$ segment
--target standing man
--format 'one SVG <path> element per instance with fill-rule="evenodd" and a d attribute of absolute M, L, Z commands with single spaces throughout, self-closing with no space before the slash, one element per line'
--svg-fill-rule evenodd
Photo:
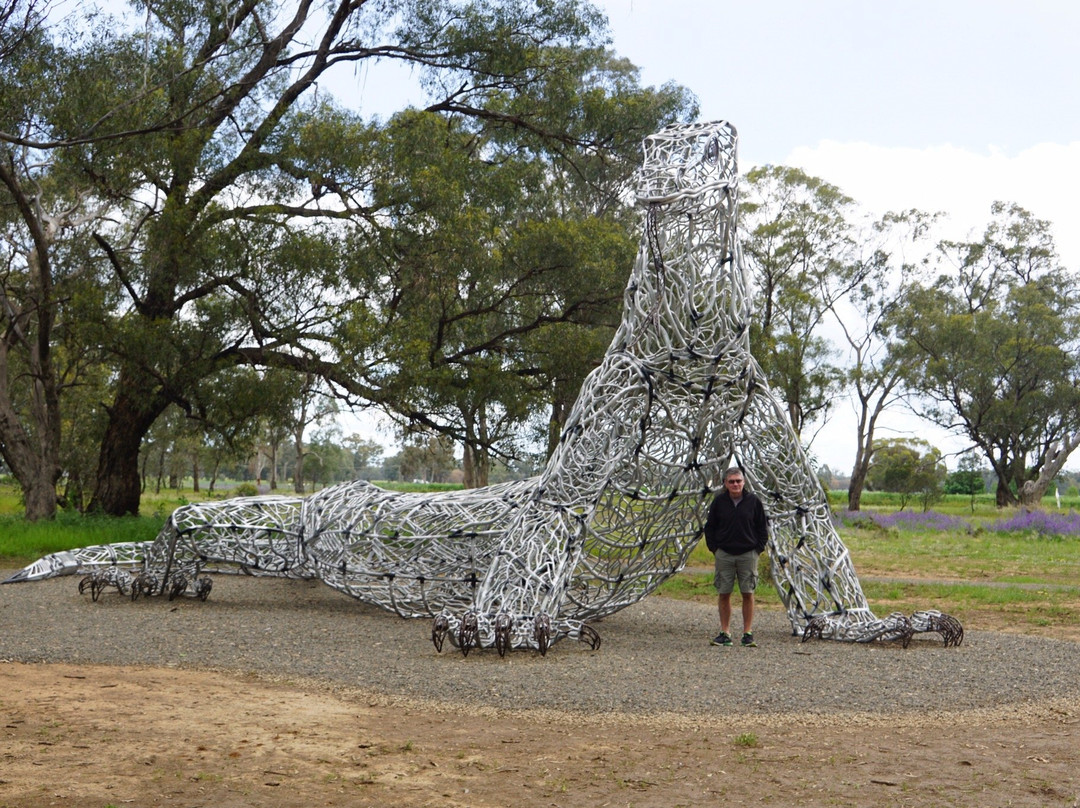
<path fill-rule="evenodd" d="M 744 490 L 745 480 L 741 470 L 735 467 L 725 470 L 723 477 L 723 490 L 716 495 L 710 507 L 704 529 L 707 546 L 715 555 L 715 569 L 714 584 L 718 593 L 718 604 L 721 632 L 710 644 L 720 646 L 734 645 L 729 630 L 732 613 L 731 596 L 737 576 L 742 600 L 743 635 L 740 643 L 745 647 L 756 647 L 752 629 L 754 612 L 754 593 L 757 581 L 757 564 L 760 553 L 764 551 L 768 543 L 767 517 L 761 500 L 752 493 Z"/>

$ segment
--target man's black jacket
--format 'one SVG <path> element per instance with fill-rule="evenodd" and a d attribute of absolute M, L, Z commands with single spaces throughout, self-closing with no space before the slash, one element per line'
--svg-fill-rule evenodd
<path fill-rule="evenodd" d="M 704 529 L 707 546 L 711 552 L 721 549 L 732 555 L 737 555 L 753 550 L 763 553 L 768 543 L 767 517 L 760 499 L 750 492 L 745 492 L 737 506 L 732 500 L 728 492 L 724 490 L 717 494 L 710 507 Z"/>

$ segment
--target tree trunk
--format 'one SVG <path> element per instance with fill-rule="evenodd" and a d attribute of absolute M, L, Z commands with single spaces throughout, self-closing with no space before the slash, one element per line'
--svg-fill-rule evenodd
<path fill-rule="evenodd" d="M 52 519 L 55 515 L 57 504 L 56 491 L 54 481 L 50 479 L 51 475 L 42 473 L 31 480 L 29 485 L 22 486 L 25 505 L 25 518 L 29 521 L 34 521 L 42 519 Z"/>
<path fill-rule="evenodd" d="M 146 453 L 140 456 L 142 457 L 140 472 L 141 482 L 141 492 L 145 492 L 147 487 L 149 460 L 149 453 Z"/>
<path fill-rule="evenodd" d="M 859 511 L 861 507 L 861 495 L 864 489 L 867 472 L 867 464 L 861 462 L 857 462 L 853 469 L 848 489 L 848 503 L 847 507 L 849 511 Z"/>
<path fill-rule="evenodd" d="M 54 518 L 57 506 L 56 483 L 60 475 L 59 463 L 51 459 L 54 455 L 46 440 L 34 442 L 18 422 L 16 415 L 5 406 L 0 411 L 0 446 L 4 460 L 19 483 L 24 502 L 24 517 L 28 522 Z"/>
<path fill-rule="evenodd" d="M 145 394 L 126 372 L 122 372 L 119 387 L 121 391 L 109 412 L 110 417 L 103 437 L 99 457 L 95 491 L 88 509 L 114 516 L 138 515 L 140 501 L 139 453 L 144 436 L 164 407 L 153 395 Z"/>
<path fill-rule="evenodd" d="M 463 448 L 463 466 L 464 478 L 463 483 L 465 488 L 480 488 L 488 485 L 490 472 L 490 456 L 481 448 L 475 447 L 466 441 Z"/>
<path fill-rule="evenodd" d="M 5 393 L 3 406 L 0 406 L 0 446 L 3 458 L 19 483 L 24 502 L 24 518 L 31 522 L 55 517 L 57 506 L 56 484 L 61 474 L 59 459 L 59 440 L 51 426 L 49 416 L 38 413 L 36 427 L 42 435 L 32 436 L 27 433 L 18 419 L 18 414 L 8 405 Z M 0 372 L 6 373 L 6 366 Z"/>
<path fill-rule="evenodd" d="M 25 519 L 29 521 L 36 521 L 44 519 L 51 519 L 55 516 L 57 505 L 56 483 L 57 475 L 39 467 L 27 480 L 20 480 L 20 486 L 23 494 Z"/>
<path fill-rule="evenodd" d="M 164 478 L 165 454 L 164 450 L 162 450 L 159 456 L 158 468 L 156 477 L 155 494 L 160 494 Z"/>
<path fill-rule="evenodd" d="M 84 492 L 81 478 L 79 474 L 69 472 L 66 478 L 64 493 L 62 499 L 63 507 L 73 509 L 81 513 L 84 508 Z"/>
<path fill-rule="evenodd" d="M 303 423 L 301 419 L 301 426 L 294 435 L 294 439 L 296 456 L 293 479 L 295 493 L 300 494 L 305 494 L 305 486 L 303 466 L 304 456 L 303 431 Z"/>
<path fill-rule="evenodd" d="M 270 478 L 269 483 L 271 491 L 276 491 L 278 487 L 277 459 L 278 449 L 278 443 L 271 443 L 269 447 L 270 469 Z"/>
<path fill-rule="evenodd" d="M 547 450 L 546 457 L 552 457 L 559 443 L 568 416 L 576 399 L 580 385 L 572 390 L 568 389 L 573 386 L 557 380 L 553 393 L 547 439 Z"/>
<path fill-rule="evenodd" d="M 1008 478 L 997 471 L 997 483 L 995 491 L 995 496 L 996 506 L 999 508 L 1011 507 L 1017 504 L 1017 500 L 1011 489 Z"/>
<path fill-rule="evenodd" d="M 20 305 L 9 300 L 6 276 L 10 268 L 10 258 L 5 260 L 5 286 L 0 292 L 4 302 L 5 327 L 0 338 L 0 454 L 20 484 L 24 500 L 24 518 L 31 521 L 54 518 L 57 506 L 56 485 L 61 475 L 60 454 L 60 395 L 56 375 L 51 365 L 52 334 L 56 313 L 50 253 L 55 231 L 42 214 L 39 197 L 26 194 L 8 154 L 7 161 L 0 165 L 0 181 L 9 191 L 32 237 L 34 246 L 26 253 L 25 297 Z M 28 383 L 21 391 L 26 400 L 20 405 L 13 403 L 8 355 L 14 350 L 23 356 L 22 378 Z"/>
<path fill-rule="evenodd" d="M 466 437 L 463 447 L 463 457 L 464 487 L 470 489 L 488 486 L 491 462 L 487 445 L 488 435 L 486 419 L 486 411 L 482 406 L 477 410 L 462 414 L 466 421 Z"/>
<path fill-rule="evenodd" d="M 1061 470 L 1070 455 L 1080 444 L 1080 432 L 1070 437 L 1066 437 L 1064 441 L 1051 451 L 1036 480 L 1026 480 L 1019 490 L 1019 502 L 1022 508 L 1029 510 L 1037 509 L 1050 484 L 1054 478 Z"/>
<path fill-rule="evenodd" d="M 200 470 L 198 453 L 196 451 L 193 455 L 193 493 L 200 493 L 200 483 L 199 479 L 200 475 Z"/>

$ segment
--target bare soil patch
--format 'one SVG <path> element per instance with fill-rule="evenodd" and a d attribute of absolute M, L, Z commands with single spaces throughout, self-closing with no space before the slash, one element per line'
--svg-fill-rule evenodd
<path fill-rule="evenodd" d="M 1080 802 L 1080 704 L 1046 703 L 941 720 L 932 715 L 873 717 L 738 718 L 728 721 L 536 712 L 508 712 L 385 699 L 374 694 L 276 682 L 220 672 L 90 665 L 5 663 L 0 666 L 0 757 L 0 806 L 216 806 L 519 806 L 692 806 L 717 803 L 742 804 L 874 806 L 1077 806 Z"/>

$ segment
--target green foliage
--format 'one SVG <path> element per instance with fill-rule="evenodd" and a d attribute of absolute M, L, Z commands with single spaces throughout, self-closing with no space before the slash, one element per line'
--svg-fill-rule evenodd
<path fill-rule="evenodd" d="M 997 500 L 999 505 L 1014 504 L 1027 482 L 1033 484 L 1026 496 L 1037 502 L 1076 444 L 1080 421 L 1080 305 L 1080 288 L 1074 275 L 1058 267 L 1050 226 L 1017 206 L 994 203 L 993 218 L 979 242 L 946 242 L 941 245 L 942 262 L 956 267 L 911 290 L 905 305 L 895 311 L 895 321 L 901 348 L 907 355 L 908 384 L 929 402 L 921 413 L 934 422 L 950 428 L 958 425 L 989 462 L 997 478 Z"/>
<path fill-rule="evenodd" d="M 799 169 L 780 166 L 757 167 L 747 174 L 748 191 L 741 207 L 744 230 L 743 248 L 754 277 L 757 296 L 750 340 L 772 386 L 783 398 L 796 433 L 826 413 L 840 387 L 842 372 L 832 361 L 833 349 L 820 334 L 820 328 L 829 311 L 855 287 L 867 269 L 858 259 L 852 221 L 854 202 L 836 187 Z"/>
<path fill-rule="evenodd" d="M 868 481 L 874 489 L 901 494 L 901 509 L 905 506 L 909 497 L 918 496 L 922 503 L 924 511 L 940 497 L 942 483 L 947 471 L 939 450 L 929 445 L 926 441 L 909 439 L 897 439 L 876 444 L 874 455 L 869 468 Z"/>
<path fill-rule="evenodd" d="M 746 748 L 757 748 L 760 744 L 758 737 L 755 733 L 743 733 L 735 737 L 734 744 L 739 747 Z"/>
<path fill-rule="evenodd" d="M 971 496 L 985 492 L 986 486 L 982 475 L 979 471 L 971 470 L 967 471 L 960 470 L 947 474 L 942 489 L 947 494 L 959 494 Z"/>
<path fill-rule="evenodd" d="M 961 456 L 957 471 L 948 474 L 943 485 L 943 489 L 946 494 L 962 494 L 972 497 L 972 507 L 974 507 L 974 496 L 983 493 L 986 487 L 985 482 L 978 458 L 972 451 Z"/>

